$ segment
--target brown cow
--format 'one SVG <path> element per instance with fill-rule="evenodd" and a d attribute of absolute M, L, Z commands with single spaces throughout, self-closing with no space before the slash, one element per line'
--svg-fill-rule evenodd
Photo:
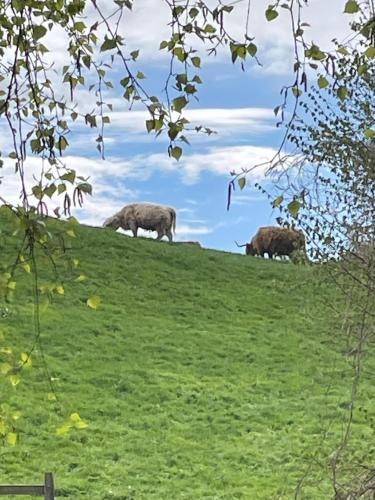
<path fill-rule="evenodd" d="M 301 230 L 275 226 L 266 226 L 260 228 L 252 239 L 251 242 L 246 244 L 246 255 L 258 255 L 263 257 L 267 253 L 270 259 L 277 256 L 291 256 L 294 251 L 301 250 L 305 256 L 305 237 Z"/>
<path fill-rule="evenodd" d="M 138 228 L 157 232 L 157 239 L 160 240 L 165 234 L 171 242 L 172 240 L 172 231 L 175 232 L 176 220 L 176 213 L 173 208 L 156 204 L 146 203 L 133 203 L 126 206 L 104 222 L 104 227 L 111 227 L 116 230 L 120 227 L 125 230 L 131 230 L 134 237 L 137 237 Z"/>

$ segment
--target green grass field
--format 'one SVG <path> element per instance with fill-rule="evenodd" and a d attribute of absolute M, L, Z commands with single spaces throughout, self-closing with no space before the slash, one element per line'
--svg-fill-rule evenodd
<path fill-rule="evenodd" d="M 299 480 L 310 466 L 301 498 L 314 500 L 331 498 L 328 461 L 340 438 L 350 390 L 350 359 L 345 359 L 335 335 L 336 321 L 331 321 L 329 303 L 339 304 L 334 290 L 316 278 L 317 270 L 309 266 L 296 266 L 284 261 L 274 261 L 143 239 L 133 239 L 109 230 L 78 227 L 69 253 L 81 261 L 81 271 L 89 277 L 88 281 L 64 283 L 65 295 L 55 295 L 52 304 L 41 312 L 41 343 L 47 367 L 53 380 L 59 402 L 49 400 L 50 389 L 40 348 L 32 354 L 33 367 L 22 371 L 22 380 L 15 388 L 1 378 L 1 399 L 23 414 L 17 422 L 18 444 L 0 446 L 0 483 L 40 482 L 45 470 L 52 470 L 61 496 L 73 499 L 107 500 L 242 499 L 292 499 Z M 25 273 L 19 275 L 15 296 L 0 319 L 3 345 L 27 352 L 34 340 L 32 292 Z M 374 385 L 366 375 L 361 390 L 360 408 L 355 411 L 352 441 L 358 455 L 374 460 L 374 430 L 365 418 L 374 408 Z M 56 429 L 71 412 L 77 412 L 90 426 L 57 436 Z M 3 269 L 11 262 L 12 249 L 3 242 L 1 247 Z M 97 311 L 87 307 L 86 299 L 98 294 L 102 301 Z M 10 355 L 0 353 L 0 364 Z M 51 278 L 41 273 L 41 283 Z"/>

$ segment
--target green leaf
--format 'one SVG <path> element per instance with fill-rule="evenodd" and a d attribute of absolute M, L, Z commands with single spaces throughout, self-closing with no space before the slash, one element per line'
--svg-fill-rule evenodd
<path fill-rule="evenodd" d="M 43 148 L 39 139 L 32 139 L 30 142 L 30 144 L 32 152 L 37 152 L 35 153 L 41 152 Z"/>
<path fill-rule="evenodd" d="M 178 146 L 177 146 L 170 148 L 170 155 L 178 161 L 182 154 L 182 148 Z"/>
<path fill-rule="evenodd" d="M 357 1 L 353 0 L 348 0 L 345 5 L 344 12 L 345 13 L 346 13 L 352 14 L 357 12 L 361 9 L 360 8 L 358 4 Z"/>
<path fill-rule="evenodd" d="M 26 273 L 30 273 L 31 272 L 31 268 L 30 264 L 26 263 L 24 263 L 23 262 L 22 267 L 25 271 Z"/>
<path fill-rule="evenodd" d="M 172 53 L 177 57 L 180 62 L 184 62 L 187 58 L 188 55 L 186 51 L 181 47 L 177 47 L 173 49 Z"/>
<path fill-rule="evenodd" d="M 69 422 L 72 424 L 70 425 L 78 429 L 82 429 L 88 427 L 88 424 L 82 419 L 78 413 L 72 413 L 69 418 Z"/>
<path fill-rule="evenodd" d="M 22 352 L 20 356 L 21 363 L 23 367 L 31 367 L 32 365 L 32 360 L 30 355 L 24 352 Z"/>
<path fill-rule="evenodd" d="M 364 52 L 365 56 L 367 56 L 369 58 L 374 58 L 375 56 L 375 47 L 368 47 L 366 51 Z"/>
<path fill-rule="evenodd" d="M 10 382 L 13 387 L 14 385 L 14 387 L 20 383 L 21 378 L 17 375 L 16 375 L 13 374 L 8 377 Z"/>
<path fill-rule="evenodd" d="M 99 296 L 93 296 L 87 299 L 87 306 L 92 309 L 96 310 L 100 304 L 101 302 L 101 300 Z"/>
<path fill-rule="evenodd" d="M 375 130 L 371 129 L 366 129 L 364 132 L 364 136 L 367 138 L 371 138 L 375 136 Z"/>
<path fill-rule="evenodd" d="M 235 44 L 231 43 L 230 46 L 231 53 L 232 57 L 232 62 L 234 63 L 238 56 L 239 57 L 242 59 L 246 59 L 247 49 L 246 45 L 242 44 Z"/>
<path fill-rule="evenodd" d="M 349 52 L 348 51 L 346 47 L 343 46 L 339 48 L 338 47 L 337 52 L 343 55 L 348 55 Z"/>
<path fill-rule="evenodd" d="M 318 80 L 318 84 L 319 88 L 324 88 L 328 86 L 329 85 L 329 81 L 323 76 L 319 76 Z"/>
<path fill-rule="evenodd" d="M 279 206 L 280 206 L 284 199 L 283 195 L 278 196 L 276 199 L 273 200 L 272 205 L 275 208 Z"/>
<path fill-rule="evenodd" d="M 222 11 L 229 13 L 234 9 L 234 6 L 226 5 L 225 4 L 222 8 Z"/>
<path fill-rule="evenodd" d="M 287 209 L 292 216 L 294 218 L 298 216 L 298 213 L 302 205 L 301 204 L 298 200 L 293 200 L 287 205 Z"/>
<path fill-rule="evenodd" d="M 60 176 L 60 179 L 64 181 L 64 180 L 69 182 L 73 184 L 76 176 L 76 172 L 73 170 L 71 170 L 71 171 L 64 174 Z"/>
<path fill-rule="evenodd" d="M 102 45 L 100 49 L 101 52 L 109 50 L 116 48 L 117 44 L 115 39 L 112 39 L 106 38 Z"/>
<path fill-rule="evenodd" d="M 16 11 L 21 12 L 21 10 L 25 7 L 24 2 L 23 0 L 12 0 L 11 3 L 12 9 L 13 7 Z"/>
<path fill-rule="evenodd" d="M 241 190 L 245 187 L 246 183 L 246 178 L 244 177 L 242 177 L 238 179 L 238 184 Z"/>
<path fill-rule="evenodd" d="M 207 24 L 204 28 L 204 32 L 207 33 L 214 33 L 216 32 L 216 28 L 209 24 Z"/>
<path fill-rule="evenodd" d="M 147 132 L 149 132 L 155 128 L 155 120 L 153 119 L 149 119 L 148 121 L 147 119 L 145 123 L 146 125 Z"/>
<path fill-rule="evenodd" d="M 179 84 L 184 85 L 186 85 L 188 81 L 187 75 L 186 73 L 176 74 L 176 80 Z"/>
<path fill-rule="evenodd" d="M 320 49 L 317 45 L 313 44 L 312 45 L 309 49 L 304 50 L 306 51 L 305 52 L 306 57 L 308 57 L 314 60 L 320 61 L 325 59 L 327 56 L 327 54 Z"/>
<path fill-rule="evenodd" d="M 67 220 L 68 223 L 69 221 L 69 224 L 76 225 L 80 224 L 79 223 L 77 219 L 73 216 L 70 216 Z"/>
<path fill-rule="evenodd" d="M 257 51 L 257 47 L 254 43 L 250 43 L 247 47 L 247 52 L 248 52 L 250 56 L 254 57 L 256 55 Z"/>
<path fill-rule="evenodd" d="M 80 282 L 85 281 L 87 278 L 87 276 L 83 274 L 81 274 L 73 281 Z"/>
<path fill-rule="evenodd" d="M 199 13 L 198 9 L 194 7 L 189 10 L 189 15 L 191 18 L 195 18 Z"/>
<path fill-rule="evenodd" d="M 92 61 L 91 57 L 88 55 L 84 55 L 82 58 L 82 60 L 85 66 L 89 69 L 90 69 L 91 65 L 91 61 Z"/>
<path fill-rule="evenodd" d="M 40 186 L 33 186 L 31 189 L 32 192 L 36 199 L 41 200 L 43 197 L 43 192 Z"/>
<path fill-rule="evenodd" d="M 44 193 L 50 198 L 52 198 L 52 197 L 55 192 L 57 188 L 56 188 L 55 184 L 52 184 L 50 185 L 44 189 Z"/>
<path fill-rule="evenodd" d="M 69 432 L 71 428 L 71 426 L 67 424 L 63 424 L 63 425 L 59 427 L 56 429 L 56 433 L 57 435 L 61 435 L 65 434 Z"/>
<path fill-rule="evenodd" d="M 360 76 L 364 74 L 368 71 L 368 65 L 366 64 L 361 64 L 360 66 L 359 64 L 358 71 L 358 75 Z"/>
<path fill-rule="evenodd" d="M 9 355 L 12 354 L 12 349 L 8 347 L 4 347 L 0 348 L 0 353 L 3 354 Z"/>
<path fill-rule="evenodd" d="M 201 61 L 200 57 L 196 56 L 191 58 L 191 61 L 194 66 L 199 68 L 201 65 Z"/>
<path fill-rule="evenodd" d="M 75 22 L 73 26 L 73 29 L 82 33 L 85 30 L 86 26 L 84 22 L 80 21 L 76 22 Z"/>
<path fill-rule="evenodd" d="M 269 6 L 265 13 L 265 14 L 267 21 L 271 21 L 277 18 L 279 14 L 278 13 L 274 8 L 273 6 Z"/>
<path fill-rule="evenodd" d="M 341 85 L 337 90 L 337 95 L 341 101 L 345 100 L 348 94 L 348 90 L 346 86 L 345 85 Z"/>
<path fill-rule="evenodd" d="M 8 363 L 1 363 L 0 366 L 0 373 L 3 375 L 7 375 L 12 369 L 11 365 Z"/>
<path fill-rule="evenodd" d="M 130 81 L 130 77 L 126 77 L 121 80 L 120 81 L 121 86 L 126 87 L 127 87 L 127 86 Z"/>
<path fill-rule="evenodd" d="M 80 190 L 81 191 L 88 194 L 92 195 L 92 185 L 90 183 L 84 182 L 85 183 L 81 183 L 77 186 Z"/>
<path fill-rule="evenodd" d="M 17 434 L 13 432 L 9 432 L 6 436 L 6 440 L 9 445 L 14 446 L 16 445 L 17 439 Z"/>
<path fill-rule="evenodd" d="M 295 97 L 297 97 L 301 96 L 302 92 L 302 90 L 297 86 L 293 86 L 292 88 L 292 92 Z"/>
<path fill-rule="evenodd" d="M 140 79 L 145 79 L 145 76 L 143 72 L 139 71 L 138 71 L 136 75 L 137 78 Z"/>
<path fill-rule="evenodd" d="M 193 94 L 197 92 L 197 90 L 195 86 L 191 84 L 187 84 L 185 87 L 185 92 L 188 94 Z"/>
<path fill-rule="evenodd" d="M 62 135 L 60 135 L 58 144 L 59 150 L 60 151 L 64 151 L 68 145 L 69 144 L 65 137 Z"/>
<path fill-rule="evenodd" d="M 32 33 L 33 39 L 36 40 L 40 39 L 41 38 L 46 34 L 47 30 L 48 29 L 41 25 L 37 25 L 39 26 L 33 26 Z"/>
<path fill-rule="evenodd" d="M 136 51 L 132 51 L 130 54 L 130 55 L 134 61 L 136 60 L 139 54 L 139 50 L 134 50 Z"/>
<path fill-rule="evenodd" d="M 187 102 L 188 102 L 184 95 L 174 99 L 173 100 L 172 102 L 173 108 L 176 112 L 180 113 L 182 109 L 186 106 Z"/>

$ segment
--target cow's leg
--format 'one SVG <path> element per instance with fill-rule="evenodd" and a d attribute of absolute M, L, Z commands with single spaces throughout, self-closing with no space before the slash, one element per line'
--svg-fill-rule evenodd
<path fill-rule="evenodd" d="M 173 241 L 173 238 L 171 230 L 168 230 L 166 233 L 167 238 L 168 236 L 169 242 L 171 242 Z"/>
<path fill-rule="evenodd" d="M 162 240 L 160 239 L 164 236 L 164 232 L 159 230 L 157 231 L 158 235 L 157 233 L 157 238 L 155 239 L 160 240 Z"/>
<path fill-rule="evenodd" d="M 138 237 L 137 236 L 138 227 L 133 223 L 130 223 L 129 226 L 129 228 L 132 232 L 134 237 Z"/>

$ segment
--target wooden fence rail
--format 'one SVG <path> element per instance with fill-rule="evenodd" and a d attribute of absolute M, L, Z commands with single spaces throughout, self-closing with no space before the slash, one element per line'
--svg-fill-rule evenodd
<path fill-rule="evenodd" d="M 47 472 L 45 475 L 44 485 L 0 485 L 0 496 L 9 495 L 24 495 L 39 496 L 43 496 L 45 500 L 55 500 L 55 492 L 53 476 L 52 472 Z"/>

